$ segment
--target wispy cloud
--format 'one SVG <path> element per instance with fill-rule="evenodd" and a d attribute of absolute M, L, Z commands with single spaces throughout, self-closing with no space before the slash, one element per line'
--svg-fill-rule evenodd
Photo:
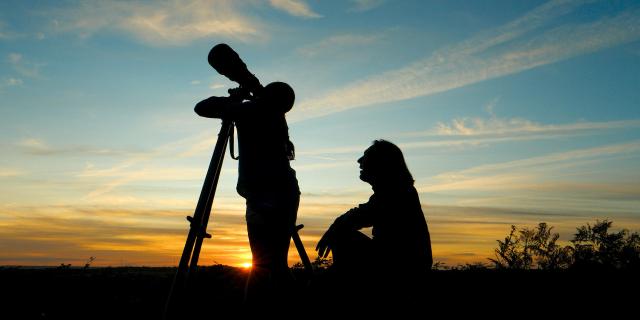
<path fill-rule="evenodd" d="M 501 172 L 509 169 L 524 168 L 531 169 L 533 166 L 539 170 L 546 170 L 545 166 L 562 163 L 571 162 L 582 159 L 588 159 L 596 157 L 609 156 L 618 154 L 633 153 L 640 151 L 640 140 L 614 144 L 596 147 L 580 149 L 541 156 L 524 159 L 492 164 L 478 166 L 457 172 L 462 175 L 469 174 L 475 174 L 495 172 Z"/>
<path fill-rule="evenodd" d="M 378 7 L 383 4 L 386 0 L 350 0 L 350 1 L 353 5 L 354 6 L 348 10 L 356 12 L 361 12 L 371 10 Z"/>
<path fill-rule="evenodd" d="M 517 140 L 520 136 L 527 135 L 534 135 L 538 136 L 549 135 L 555 136 L 570 135 L 581 133 L 593 133 L 600 131 L 635 128 L 640 127 L 640 119 L 595 122 L 579 121 L 571 123 L 557 124 L 543 124 L 526 119 L 517 117 L 511 118 L 502 118 L 497 116 L 494 110 L 500 98 L 494 98 L 486 104 L 484 109 L 490 116 L 489 118 L 473 117 L 465 117 L 453 119 L 450 123 L 442 122 L 438 122 L 435 128 L 429 130 L 413 132 L 407 132 L 397 135 L 400 137 L 432 137 L 439 136 L 464 138 L 485 137 L 511 137 Z"/>
<path fill-rule="evenodd" d="M 313 11 L 307 3 L 303 0 L 270 0 L 270 4 L 275 8 L 286 12 L 292 15 L 297 17 L 308 18 L 319 18 L 323 16 Z"/>
<path fill-rule="evenodd" d="M 20 86 L 23 84 L 23 80 L 19 78 L 10 77 L 2 80 L 2 83 L 0 83 L 0 88 L 5 87 L 11 87 Z"/>
<path fill-rule="evenodd" d="M 77 155 L 111 156 L 126 156 L 138 153 L 142 151 L 112 149 L 108 148 L 100 148 L 88 146 L 68 146 L 58 147 L 49 145 L 48 143 L 41 139 L 35 138 L 26 138 L 16 143 L 16 146 L 20 148 L 23 152 L 31 155 L 46 156 Z"/>
<path fill-rule="evenodd" d="M 185 158 L 200 155 L 206 150 L 211 151 L 215 142 L 211 133 L 207 131 L 189 137 L 166 143 L 146 152 L 132 153 L 125 159 L 111 166 L 104 168 L 98 168 L 92 165 L 88 166 L 76 176 L 81 179 L 105 178 L 105 181 L 99 181 L 99 186 L 87 194 L 87 198 L 103 197 L 118 187 L 138 181 L 181 181 L 201 178 L 203 174 L 200 168 L 196 169 L 189 167 L 178 167 L 165 164 L 158 164 L 159 159 L 168 157 L 173 158 L 177 157 Z"/>
<path fill-rule="evenodd" d="M 12 177 L 21 176 L 27 173 L 26 171 L 19 169 L 14 168 L 0 167 L 0 178 L 7 177 Z"/>
<path fill-rule="evenodd" d="M 96 189 L 87 194 L 87 198 L 90 199 L 107 194 L 117 187 L 133 182 L 164 181 L 162 182 L 191 181 L 201 180 L 204 173 L 201 168 L 187 167 L 167 167 L 153 166 L 148 164 L 143 169 L 138 166 L 132 167 L 126 170 L 113 170 L 112 168 L 105 170 L 99 170 L 87 169 L 79 174 L 77 178 L 108 178 L 108 181 Z"/>
<path fill-rule="evenodd" d="M 7 62 L 11 65 L 15 72 L 19 74 L 24 77 L 33 78 L 41 78 L 40 69 L 45 64 L 39 63 L 35 63 L 27 60 L 22 54 L 13 52 L 7 55 Z M 14 79 L 21 82 L 18 84 L 22 83 L 20 79 Z"/>
<path fill-rule="evenodd" d="M 14 207 L 9 214 L 6 209 L 0 208 L 0 216 L 3 217 L 0 230 L 0 246 L 6 249 L 0 259 L 2 264 L 13 263 L 30 264 L 41 263 L 58 265 L 62 262 L 80 264 L 90 256 L 98 256 L 97 265 L 119 265 L 124 261 L 137 265 L 173 265 L 178 262 L 176 256 L 183 244 L 188 225 L 183 217 L 192 210 L 147 210 L 121 209 L 115 210 L 99 206 L 82 207 L 54 206 L 41 206 L 36 208 L 24 207 Z M 249 251 L 242 215 L 228 212 L 216 212 L 215 236 L 218 245 L 203 251 L 203 259 L 209 260 L 211 254 L 220 262 L 233 265 L 246 261 L 244 251 Z M 46 258 L 65 259 L 50 262 Z M 9 244 L 19 242 L 20 246 Z M 29 261 L 34 257 L 41 257 L 36 259 Z"/>
<path fill-rule="evenodd" d="M 520 118 L 499 118 L 494 116 L 490 118 L 465 118 L 455 119 L 448 123 L 439 122 L 435 128 L 423 131 L 400 133 L 390 139 L 394 141 L 398 139 L 405 140 L 395 143 L 404 150 L 431 148 L 451 148 L 474 147 L 519 141 L 547 140 L 583 134 L 594 134 L 600 131 L 628 129 L 640 127 L 640 120 L 636 119 L 598 122 L 592 122 L 584 121 L 560 124 L 543 124 Z M 367 144 L 325 148 L 319 148 L 312 150 L 301 149 L 296 153 L 300 156 L 319 158 L 326 160 L 334 160 L 330 155 L 362 153 L 368 146 Z M 419 138 L 421 137 L 428 139 L 417 141 L 406 141 L 407 138 Z"/>
<path fill-rule="evenodd" d="M 236 39 L 243 41 L 254 40 L 265 35 L 260 30 L 264 30 L 257 21 L 242 13 L 239 2 L 227 0 L 190 0 L 186 1 L 170 0 L 155 1 L 151 2 L 105 0 L 74 3 L 74 6 L 57 11 L 58 18 L 53 21 L 55 28 L 59 31 L 76 33 L 82 37 L 87 37 L 99 31 L 106 30 L 117 30 L 126 32 L 147 43 L 160 46 L 171 45 L 183 45 L 197 39 L 212 37 L 224 37 Z"/>
<path fill-rule="evenodd" d="M 478 136 L 502 136 L 507 135 L 514 136 L 520 134 L 556 134 L 592 131 L 598 131 L 631 128 L 636 128 L 640 127 L 640 121 L 639 119 L 598 122 L 592 122 L 582 121 L 573 123 L 559 124 L 543 124 L 521 118 L 500 118 L 496 117 L 488 118 L 461 118 L 455 119 L 448 123 L 439 122 L 434 130 L 419 132 L 407 133 L 406 136 L 463 136 L 467 137 Z"/>
<path fill-rule="evenodd" d="M 492 164 L 481 165 L 462 170 L 442 173 L 434 177 L 432 183 L 423 183 L 417 188 L 422 192 L 436 192 L 458 190 L 480 191 L 495 190 L 512 191 L 516 189 L 548 189 L 544 185 L 551 186 L 562 181 L 559 174 L 566 173 L 568 168 L 579 166 L 626 154 L 637 154 L 640 150 L 640 141 L 631 141 L 633 142 L 615 144 L 556 153 L 523 159 Z M 545 180 L 553 179 L 554 183 L 548 184 Z M 591 187 L 596 185 L 590 182 Z"/>
<path fill-rule="evenodd" d="M 7 23 L 1 20 L 0 21 L 0 40 L 5 40 L 13 38 L 15 35 L 12 31 L 8 30 Z"/>
<path fill-rule="evenodd" d="M 361 48 L 362 46 L 371 44 L 379 41 L 385 37 L 385 33 L 378 33 L 374 34 L 344 34 L 334 35 L 318 42 L 301 47 L 296 50 L 298 54 L 310 58 L 327 55 L 346 48 Z"/>
<path fill-rule="evenodd" d="M 226 85 L 218 82 L 214 82 L 209 85 L 209 87 L 210 89 L 215 90 L 224 88 L 228 87 Z"/>
<path fill-rule="evenodd" d="M 640 38 L 640 9 L 631 9 L 614 16 L 604 17 L 590 23 L 562 25 L 550 28 L 542 28 L 578 7 L 589 1 L 551 1 L 531 11 L 522 17 L 491 31 L 483 32 L 470 39 L 435 52 L 429 57 L 400 69 L 379 74 L 325 94 L 302 102 L 292 113 L 289 118 L 293 120 L 302 120 L 322 116 L 355 108 L 396 101 L 434 94 L 490 79 L 528 70 L 540 66 L 636 40 Z M 542 29 L 537 33 L 531 32 L 537 29 Z"/>
<path fill-rule="evenodd" d="M 509 136 L 502 136 L 484 137 L 461 139 L 439 140 L 429 140 L 402 142 L 395 142 L 402 150 L 432 148 L 454 148 L 471 147 L 506 142 L 551 139 L 558 137 L 558 135 L 540 134 L 535 135 Z M 330 159 L 329 155 L 362 153 L 369 145 L 364 143 L 363 145 L 357 145 L 340 147 L 324 148 L 320 148 L 313 150 L 302 150 L 296 153 L 302 156 L 308 156 L 313 157 L 324 156 L 328 159 Z"/>

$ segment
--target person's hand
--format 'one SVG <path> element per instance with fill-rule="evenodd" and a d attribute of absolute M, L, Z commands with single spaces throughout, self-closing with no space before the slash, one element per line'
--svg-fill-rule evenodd
<path fill-rule="evenodd" d="M 330 227 L 324 234 L 319 241 L 316 247 L 316 251 L 318 252 L 318 256 L 322 258 L 326 258 L 329 254 L 330 253 L 334 235 L 334 230 Z"/>

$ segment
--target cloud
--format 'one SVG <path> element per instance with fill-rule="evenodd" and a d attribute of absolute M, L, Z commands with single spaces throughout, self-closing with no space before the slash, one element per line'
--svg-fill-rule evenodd
<path fill-rule="evenodd" d="M 27 172 L 23 170 L 19 169 L 11 168 L 4 168 L 0 167 L 0 178 L 12 177 L 21 176 L 27 174 Z"/>
<path fill-rule="evenodd" d="M 589 159 L 597 157 L 610 156 L 619 154 L 634 153 L 640 151 L 640 140 L 630 142 L 607 145 L 596 147 L 580 149 L 524 159 L 504 162 L 495 164 L 482 165 L 456 172 L 461 175 L 476 174 L 484 174 L 492 172 L 503 172 L 506 170 L 521 169 L 525 169 L 529 170 L 533 168 L 540 170 L 547 170 L 549 165 L 554 165 L 564 163 L 570 163 L 582 159 Z M 443 176 L 449 175 L 445 173 Z"/>
<path fill-rule="evenodd" d="M 631 154 L 637 154 L 640 150 L 640 140 L 628 142 L 556 153 L 546 155 L 498 163 L 481 165 L 462 170 L 441 173 L 431 179 L 420 179 L 424 180 L 432 180 L 432 183 L 422 183 L 417 187 L 420 192 L 467 191 L 479 192 L 484 191 L 500 191 L 504 193 L 525 190 L 549 193 L 562 190 L 562 195 L 567 197 L 571 194 L 581 190 L 606 192 L 610 194 L 631 194 L 635 196 L 640 195 L 640 186 L 636 184 L 624 185 L 621 181 L 616 184 L 584 182 L 575 183 L 570 181 L 563 181 L 570 172 L 570 168 L 593 164 L 594 162 L 601 161 Z"/>
<path fill-rule="evenodd" d="M 523 134 L 556 134 L 586 131 L 611 130 L 616 129 L 635 128 L 640 127 L 640 119 L 597 122 L 585 122 L 587 121 L 563 124 L 542 124 L 521 118 L 503 118 L 493 117 L 488 119 L 482 118 L 461 118 L 455 119 L 448 123 L 439 122 L 434 130 L 424 132 L 408 133 L 405 136 L 464 136 L 468 137 L 475 136 L 499 136 Z"/>
<path fill-rule="evenodd" d="M 419 141 L 404 141 L 395 143 L 404 150 L 431 148 L 449 148 L 475 147 L 498 143 L 505 143 L 517 141 L 525 141 L 553 139 L 581 134 L 592 134 L 599 131 L 627 129 L 640 127 L 640 119 L 594 122 L 585 121 L 561 124 L 543 124 L 520 118 L 499 118 L 494 115 L 492 118 L 465 118 L 455 119 L 448 123 L 439 122 L 434 129 L 416 132 L 407 132 L 398 134 L 396 138 L 400 139 L 426 137 L 430 139 Z M 329 155 L 346 154 L 360 154 L 369 146 L 366 144 L 359 145 L 325 148 L 319 148 L 312 150 L 302 149 L 296 152 L 298 156 L 318 158 L 325 160 L 336 160 Z"/>
<path fill-rule="evenodd" d="M 378 7 L 383 4 L 386 0 L 350 0 L 350 1 L 353 5 L 353 7 L 349 9 L 349 11 L 358 12 L 362 12 L 371 10 Z"/>
<path fill-rule="evenodd" d="M 8 56 L 8 61 L 12 64 L 19 64 L 22 59 L 22 55 L 17 53 L 10 53 Z"/>
<path fill-rule="evenodd" d="M 122 150 L 106 148 L 99 148 L 87 146 L 71 146 L 57 147 L 51 146 L 41 139 L 33 138 L 27 138 L 15 143 L 24 152 L 31 155 L 44 156 L 56 156 L 67 155 L 71 156 L 80 155 L 109 156 L 126 156 L 138 153 L 132 150 Z"/>
<path fill-rule="evenodd" d="M 184 241 L 189 226 L 183 217 L 192 213 L 192 209 L 180 210 L 118 209 L 102 206 L 61 206 L 41 205 L 36 207 L 15 207 L 8 209 L 0 205 L 0 215 L 2 226 L 0 230 L 0 247 L 6 248 L 0 260 L 3 264 L 58 265 L 63 262 L 80 265 L 90 256 L 97 256 L 96 265 L 119 265 L 124 259 L 128 263 L 136 265 L 175 265 Z M 214 236 L 215 245 L 205 242 L 201 259 L 205 263 L 210 263 L 212 256 L 220 263 L 235 265 L 246 261 L 249 250 L 243 214 L 224 210 L 216 210 L 215 217 L 209 224 Z"/>
<path fill-rule="evenodd" d="M 6 40 L 14 38 L 16 36 L 15 33 L 9 30 L 8 31 L 7 25 L 5 22 L 0 20 L 0 40 Z"/>
<path fill-rule="evenodd" d="M 18 78 L 14 78 L 13 77 L 5 79 L 0 87 L 4 87 L 19 86 L 23 84 L 23 80 Z"/>
<path fill-rule="evenodd" d="M 17 53 L 9 53 L 7 56 L 7 62 L 11 65 L 15 72 L 25 77 L 32 78 L 41 78 L 40 69 L 45 64 L 31 62 L 24 58 L 23 54 Z M 22 83 L 20 80 L 20 84 Z"/>
<path fill-rule="evenodd" d="M 372 76 L 302 102 L 288 118 L 295 121 L 323 116 L 355 108 L 425 96 L 457 88 L 482 81 L 516 73 L 563 60 L 640 39 L 640 9 L 630 9 L 617 15 L 604 17 L 592 22 L 580 24 L 567 24 L 549 28 L 543 28 L 582 5 L 586 1 L 552 1 L 529 12 L 522 17 L 491 31 L 482 32 L 470 39 L 437 51 L 427 58 L 399 69 Z M 540 28 L 540 32 L 531 32 Z"/>
<path fill-rule="evenodd" d="M 93 166 L 88 166 L 76 176 L 83 179 L 108 178 L 104 181 L 98 181 L 99 186 L 87 194 L 87 198 L 103 197 L 117 188 L 138 181 L 147 181 L 168 180 L 181 181 L 201 178 L 204 173 L 199 169 L 188 167 L 177 168 L 172 166 L 153 164 L 163 158 L 187 158 L 202 154 L 206 150 L 210 152 L 215 142 L 214 135 L 208 130 L 195 135 L 163 144 L 149 151 L 129 154 L 126 159 L 106 168 L 97 168 Z"/>
<path fill-rule="evenodd" d="M 304 46 L 297 49 L 297 53 L 308 58 L 323 56 L 334 53 L 338 50 L 345 50 L 345 48 L 352 48 L 361 49 L 362 46 L 371 44 L 380 41 L 385 35 L 381 33 L 374 34 L 341 34 L 332 36 L 315 43 Z"/>
<path fill-rule="evenodd" d="M 162 181 L 163 182 L 190 181 L 197 181 L 201 179 L 204 173 L 202 169 L 191 167 L 173 167 L 153 166 L 148 164 L 142 168 L 139 166 L 132 167 L 126 170 L 113 170 L 112 168 L 105 170 L 99 170 L 87 169 L 76 176 L 79 178 L 107 178 L 111 179 L 96 189 L 87 194 L 87 199 L 92 199 L 107 194 L 117 187 L 134 182 Z"/>
<path fill-rule="evenodd" d="M 80 37 L 87 37 L 104 30 L 114 30 L 121 31 L 131 34 L 136 38 L 147 43 L 160 46 L 173 45 L 183 45 L 195 40 L 210 37 L 223 37 L 247 41 L 265 37 L 262 31 L 264 27 L 241 11 L 239 2 L 227 0 L 190 0 L 186 1 L 168 0 L 146 2 L 140 1 L 123 1 L 105 0 L 101 1 L 78 2 L 75 6 L 57 11 L 59 17 L 53 21 L 56 31 L 77 33 Z"/>
<path fill-rule="evenodd" d="M 293 16 L 305 18 L 318 18 L 323 17 L 312 10 L 307 3 L 303 0 L 270 0 L 270 4 L 275 8 L 286 12 Z"/>
<path fill-rule="evenodd" d="M 44 142 L 43 140 L 33 138 L 29 138 L 23 140 L 18 143 L 19 146 L 24 148 L 30 152 L 31 153 L 35 153 L 44 152 L 50 149 Z"/>
<path fill-rule="evenodd" d="M 213 83 L 209 85 L 209 88 L 213 90 L 215 90 L 225 88 L 228 86 L 222 83 L 214 82 Z"/>

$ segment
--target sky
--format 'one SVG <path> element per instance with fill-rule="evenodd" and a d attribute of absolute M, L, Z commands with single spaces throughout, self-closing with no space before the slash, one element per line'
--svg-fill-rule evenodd
<path fill-rule="evenodd" d="M 551 0 L 545 1 L 346 0 L 342 1 L 293 0 L 1 1 L 0 7 L 0 265 L 80 265 L 95 256 L 94 266 L 176 266 L 189 228 L 185 216 L 193 214 L 221 121 L 198 117 L 192 110 L 197 102 L 210 96 L 225 96 L 235 84 L 214 71 L 206 61 L 211 46 L 224 42 L 234 48 L 261 82 L 286 81 L 296 90 L 296 104 L 287 117 L 298 158 L 293 162 L 302 192 L 298 221 L 306 226 L 300 235 L 312 259 L 316 242 L 336 217 L 368 199 L 373 190 L 359 179 L 358 159 L 374 139 L 386 139 L 399 145 L 412 172 L 431 234 L 434 260 L 449 265 L 489 261 L 498 240 L 507 236 L 511 225 L 528 228 L 547 221 L 567 244 L 579 226 L 605 219 L 614 220 L 614 227 L 640 231 L 640 3 L 636 1 Z M 205 241 L 199 264 L 223 264 L 239 266 L 251 260 L 244 217 L 244 201 L 235 191 L 238 164 L 226 156 L 209 226 L 213 238 Z M 292 245 L 289 264 L 300 261 Z"/>

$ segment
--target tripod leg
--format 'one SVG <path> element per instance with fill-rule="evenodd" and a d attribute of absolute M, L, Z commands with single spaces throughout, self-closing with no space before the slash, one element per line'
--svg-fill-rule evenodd
<path fill-rule="evenodd" d="M 185 299 L 185 293 L 190 269 L 195 269 L 197 262 L 203 237 L 211 237 L 206 233 L 206 229 L 215 192 L 224 155 L 230 132 L 233 128 L 233 123 L 227 120 L 223 120 L 215 147 L 193 217 L 186 217 L 190 222 L 190 227 L 180 261 L 178 267 L 165 307 L 164 319 L 176 319 L 181 318 L 179 313 Z M 189 269 L 189 263 L 190 259 L 192 265 Z"/>
<path fill-rule="evenodd" d="M 307 254 L 298 232 L 300 230 L 305 226 L 301 224 L 295 227 L 292 233 L 292 238 L 300 257 L 305 268 L 306 274 L 310 278 L 314 275 L 313 267 Z"/>

